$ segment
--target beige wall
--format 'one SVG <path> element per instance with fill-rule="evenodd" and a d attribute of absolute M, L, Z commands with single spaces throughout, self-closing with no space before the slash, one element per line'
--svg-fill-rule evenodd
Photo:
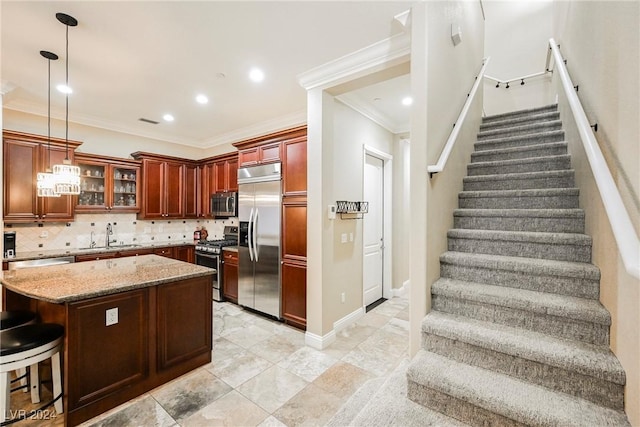
<path fill-rule="evenodd" d="M 636 2 L 557 2 L 555 36 L 559 44 L 573 82 L 580 85 L 578 94 L 590 123 L 598 122 L 598 132 L 594 134 L 606 159 L 636 230 L 640 230 L 640 213 L 638 197 L 640 193 L 640 132 L 639 128 L 640 106 L 639 75 L 640 29 L 640 4 Z M 581 207 L 586 211 L 586 232 L 593 237 L 593 263 L 601 269 L 601 302 L 612 314 L 611 347 L 625 369 L 627 381 L 625 392 L 625 411 L 633 425 L 640 425 L 640 292 L 640 281 L 627 274 L 622 263 L 611 229 L 571 114 L 563 93 L 554 78 L 560 98 L 559 104 L 580 192 Z"/>
<path fill-rule="evenodd" d="M 543 1 L 521 0 L 517 1 L 483 1 L 486 18 L 484 47 L 486 56 L 491 57 L 486 74 L 501 80 L 514 78 L 544 71 L 548 48 L 548 41 L 552 36 L 554 1 Z M 489 115 L 552 104 L 555 100 L 551 84 L 551 74 L 526 80 L 523 86 L 520 81 L 512 82 L 507 90 L 504 85 L 496 89 L 496 82 L 485 79 L 484 112 Z"/>
<path fill-rule="evenodd" d="M 426 171 L 427 165 L 436 163 L 469 92 L 482 65 L 484 33 L 484 24 L 479 2 L 426 2 L 414 6 L 412 20 L 412 90 L 416 98 L 412 113 L 411 144 L 411 223 L 415 230 L 411 237 L 410 293 L 411 297 L 410 328 L 410 350 L 413 355 L 420 347 L 420 323 L 430 306 L 430 286 L 439 276 L 439 255 L 447 250 L 446 232 L 453 224 L 453 210 L 458 206 L 457 195 L 462 187 L 462 182 L 480 121 L 482 104 L 482 90 L 478 93 L 444 172 L 430 179 Z M 463 37 L 461 43 L 454 47 L 450 37 L 452 22 L 461 26 Z"/>

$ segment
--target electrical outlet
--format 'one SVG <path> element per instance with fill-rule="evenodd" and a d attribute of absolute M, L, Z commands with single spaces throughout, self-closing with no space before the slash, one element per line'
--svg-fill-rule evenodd
<path fill-rule="evenodd" d="M 352 231 L 350 234 L 349 232 L 349 241 L 352 242 L 354 241 L 354 235 Z"/>
<path fill-rule="evenodd" d="M 342 233 L 341 236 L 341 243 L 347 243 L 347 235 L 346 233 Z"/>
<path fill-rule="evenodd" d="M 341 294 L 341 302 L 344 303 L 345 303 L 345 294 L 343 291 Z"/>
<path fill-rule="evenodd" d="M 106 326 L 110 326 L 118 323 L 118 309 L 117 307 L 115 308 L 107 309 L 106 312 Z"/>
<path fill-rule="evenodd" d="M 48 232 L 44 230 L 42 231 L 41 232 L 39 236 L 41 238 L 47 238 L 48 236 Z"/>

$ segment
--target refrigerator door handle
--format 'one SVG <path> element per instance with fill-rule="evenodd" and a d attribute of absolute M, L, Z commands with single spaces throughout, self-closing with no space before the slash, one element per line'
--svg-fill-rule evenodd
<path fill-rule="evenodd" d="M 259 254 L 258 246 L 257 241 L 257 232 L 258 220 L 259 212 L 258 208 L 256 208 L 253 225 L 253 243 L 255 255 L 255 261 L 258 262 Z"/>
<path fill-rule="evenodd" d="M 249 253 L 250 261 L 254 261 L 253 257 L 252 244 L 252 240 L 253 240 L 252 236 L 253 232 L 252 227 L 254 210 L 252 207 L 251 210 L 248 223 L 247 240 L 247 244 L 249 251 Z"/>

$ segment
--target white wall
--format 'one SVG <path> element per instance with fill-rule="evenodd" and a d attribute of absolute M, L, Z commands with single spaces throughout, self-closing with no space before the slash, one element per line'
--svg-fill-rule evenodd
<path fill-rule="evenodd" d="M 552 29 L 554 4 L 553 0 L 542 0 L 494 1 L 483 1 L 486 19 L 485 24 L 485 56 L 491 57 L 486 74 L 500 80 L 504 80 L 541 72 L 545 70 L 548 41 L 552 36 Z M 503 85 L 498 89 L 495 82 L 485 79 L 484 111 L 489 115 L 546 105 L 554 103 L 554 93 L 550 83 L 551 75 L 526 80 L 523 86 L 520 81 L 511 82 L 509 90 Z"/>
<path fill-rule="evenodd" d="M 639 57 L 640 53 L 640 2 L 591 2 L 574 1 L 556 3 L 554 37 L 561 47 L 573 83 L 580 85 L 578 95 L 590 123 L 598 123 L 598 131 L 594 134 L 607 162 L 637 233 L 640 231 L 640 86 L 638 80 L 640 73 Z M 557 90 L 560 95 L 559 106 L 580 193 L 580 203 L 586 214 L 586 232 L 593 237 L 592 261 L 601 271 L 600 300 L 612 315 L 611 348 L 626 371 L 625 410 L 632 425 L 640 425 L 640 315 L 640 281 L 628 274 L 623 265 L 610 225 L 570 111 L 562 91 L 558 85 Z"/>
<path fill-rule="evenodd" d="M 412 91 L 415 97 L 412 112 L 410 155 L 411 175 L 411 239 L 410 294 L 411 298 L 410 321 L 410 351 L 413 356 L 420 348 L 420 327 L 422 319 L 430 307 L 430 286 L 439 276 L 439 255 L 447 250 L 446 232 L 453 224 L 453 211 L 457 206 L 457 193 L 462 189 L 462 179 L 466 174 L 466 168 L 481 116 L 482 92 L 478 94 L 445 171 L 430 179 L 427 173 L 427 165 L 436 163 L 477 75 L 482 65 L 484 34 L 484 24 L 479 2 L 451 1 L 447 2 L 429 2 L 416 4 L 412 10 Z M 454 46 L 451 40 L 451 26 L 454 22 L 461 27 L 463 36 L 461 44 Z"/>

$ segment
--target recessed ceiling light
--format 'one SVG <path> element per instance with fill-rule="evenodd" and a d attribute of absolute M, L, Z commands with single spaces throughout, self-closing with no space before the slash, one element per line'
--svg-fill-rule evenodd
<path fill-rule="evenodd" d="M 411 105 L 413 101 L 412 97 L 406 96 L 408 97 L 403 98 L 402 100 L 402 104 L 406 106 L 407 106 Z"/>
<path fill-rule="evenodd" d="M 64 94 L 69 94 L 73 93 L 73 92 L 72 88 L 64 84 L 60 84 L 56 86 L 56 87 L 58 91 Z"/>
<path fill-rule="evenodd" d="M 196 97 L 196 101 L 200 104 L 207 104 L 209 100 L 208 99 L 204 94 L 198 94 Z"/>
<path fill-rule="evenodd" d="M 170 114 L 165 114 L 164 116 L 163 114 L 163 119 L 168 122 L 170 122 L 174 121 L 174 117 Z"/>
<path fill-rule="evenodd" d="M 259 82 L 263 81 L 265 76 L 263 71 L 257 68 L 253 68 L 250 72 L 249 74 L 249 78 L 253 81 L 255 82 Z"/>

